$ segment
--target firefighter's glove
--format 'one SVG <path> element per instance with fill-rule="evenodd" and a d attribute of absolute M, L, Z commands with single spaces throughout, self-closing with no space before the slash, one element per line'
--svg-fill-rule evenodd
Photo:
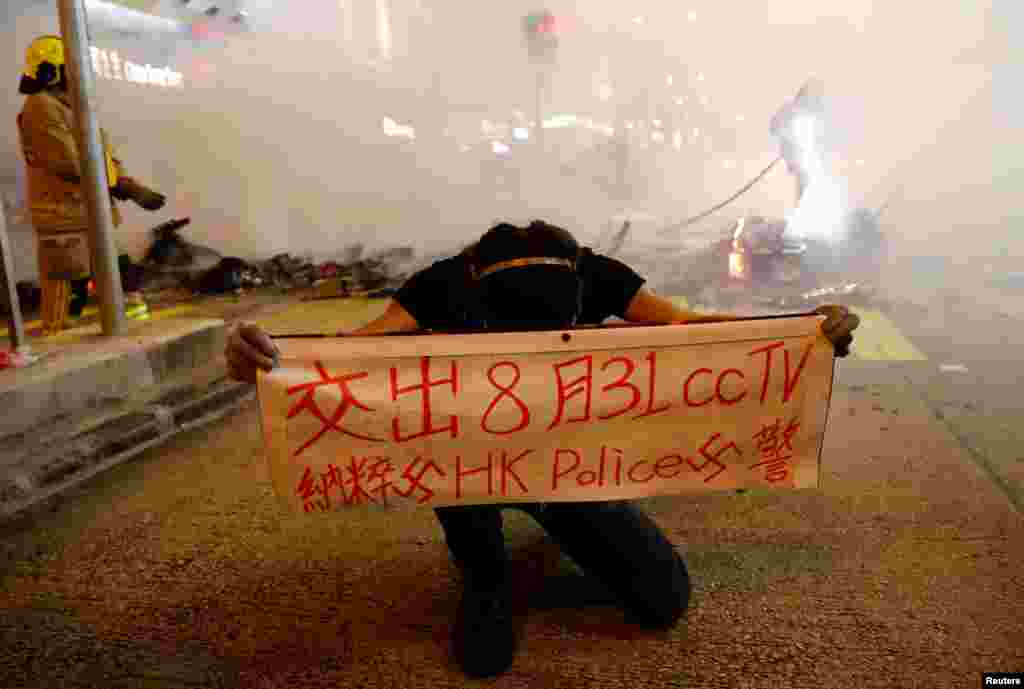
<path fill-rule="evenodd" d="M 126 191 L 124 186 L 120 182 L 110 189 L 111 196 L 115 199 L 119 201 L 126 201 L 130 199 L 130 197 Z"/>
<path fill-rule="evenodd" d="M 114 198 L 121 198 L 122 194 L 124 199 L 132 201 L 144 209 L 150 211 L 154 211 L 162 209 L 166 202 L 166 197 L 158 192 L 154 191 L 130 178 L 121 178 L 114 189 Z"/>
<path fill-rule="evenodd" d="M 846 307 L 839 305 L 824 305 L 815 309 L 815 313 L 823 315 L 827 318 L 821 325 L 822 331 L 825 336 L 834 345 L 836 357 L 846 357 L 849 353 L 853 338 L 852 332 L 858 327 L 860 320 L 857 315 L 849 311 Z"/>

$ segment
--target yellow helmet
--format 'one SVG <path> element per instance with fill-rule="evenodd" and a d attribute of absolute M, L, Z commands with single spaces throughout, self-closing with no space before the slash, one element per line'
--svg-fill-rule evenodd
<path fill-rule="evenodd" d="M 40 85 L 47 86 L 55 82 L 60 77 L 60 68 L 65 65 L 65 61 L 63 41 L 59 36 L 51 35 L 45 35 L 37 38 L 30 44 L 26 52 L 26 67 L 23 75 L 37 81 Z M 45 64 L 49 64 L 53 68 L 48 68 Z"/>

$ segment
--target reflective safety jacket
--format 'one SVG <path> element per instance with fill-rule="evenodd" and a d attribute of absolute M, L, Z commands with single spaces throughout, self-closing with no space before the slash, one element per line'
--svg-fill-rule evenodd
<path fill-rule="evenodd" d="M 23 154 L 26 162 L 28 203 L 33 225 L 40 235 L 60 234 L 87 231 L 89 224 L 85 198 L 80 181 L 81 160 L 74 134 L 73 112 L 65 94 L 50 89 L 28 96 L 17 119 Z M 124 172 L 104 130 L 100 131 L 107 162 L 107 188 L 113 187 Z M 111 198 L 113 222 L 115 226 L 121 224 L 121 217 L 113 198 Z"/>

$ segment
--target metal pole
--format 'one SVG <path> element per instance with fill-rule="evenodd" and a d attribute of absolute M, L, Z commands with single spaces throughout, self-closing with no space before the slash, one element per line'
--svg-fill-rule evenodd
<path fill-rule="evenodd" d="M 536 146 L 542 160 L 545 152 L 545 135 L 543 126 L 545 115 L 544 99 L 545 83 L 544 66 L 537 64 L 536 71 L 535 116 L 537 121 L 536 134 Z"/>
<path fill-rule="evenodd" d="M 7 233 L 5 215 L 0 208 L 0 286 L 3 290 L 3 296 L 10 307 L 9 324 L 9 336 L 11 340 L 12 349 L 16 351 L 23 348 L 26 344 L 24 325 L 14 276 L 12 255 Z"/>
<path fill-rule="evenodd" d="M 75 120 L 75 131 L 79 149 L 82 153 L 81 174 L 91 231 L 90 240 L 100 304 L 103 333 L 108 336 L 121 335 L 125 329 L 124 298 L 113 235 L 111 204 L 106 175 L 106 160 L 95 109 L 95 84 L 89 48 L 87 18 L 83 0 L 58 0 L 59 15 L 68 73 L 69 86 Z"/>

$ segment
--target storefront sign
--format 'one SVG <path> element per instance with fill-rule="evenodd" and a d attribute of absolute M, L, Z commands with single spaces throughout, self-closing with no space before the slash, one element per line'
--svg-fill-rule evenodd
<path fill-rule="evenodd" d="M 118 51 L 90 47 L 94 72 L 99 78 L 115 80 L 123 80 L 136 83 L 175 88 L 183 88 L 184 84 L 183 75 L 168 68 L 158 68 L 148 64 L 144 65 L 139 65 L 127 60 L 123 60 Z"/>

